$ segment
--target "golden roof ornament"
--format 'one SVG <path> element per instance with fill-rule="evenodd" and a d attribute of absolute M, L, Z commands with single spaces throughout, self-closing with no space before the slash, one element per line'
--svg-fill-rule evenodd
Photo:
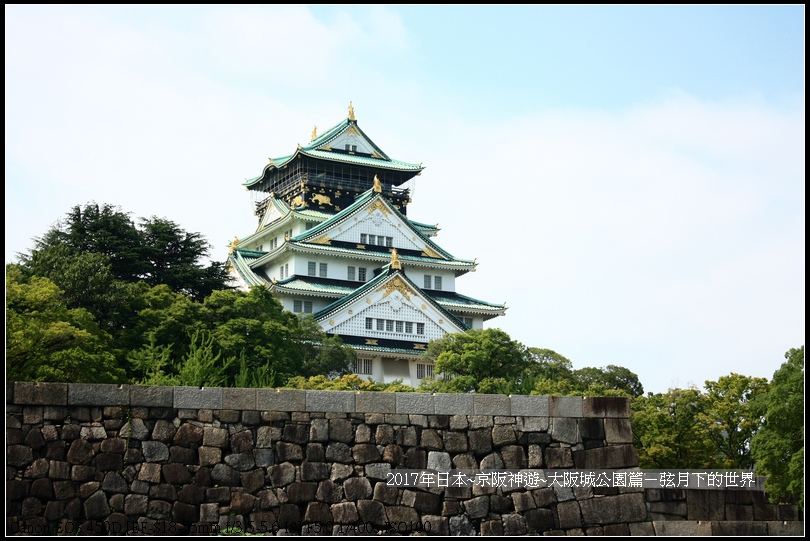
<path fill-rule="evenodd" d="M 381 193 L 382 191 L 382 186 L 380 180 L 379 180 L 377 175 L 376 174 L 373 180 L 374 182 L 373 191 L 377 193 Z"/>
<path fill-rule="evenodd" d="M 311 140 L 313 140 L 314 141 L 317 137 L 317 128 L 316 124 L 313 128 L 311 136 Z"/>
<path fill-rule="evenodd" d="M 231 241 L 229 253 L 232 254 L 235 249 L 238 248 L 239 244 L 239 240 L 236 236 L 232 242 Z"/>
<path fill-rule="evenodd" d="M 391 252 L 392 257 L 391 258 L 391 268 L 393 269 L 400 270 L 403 268 L 402 267 L 396 248 L 393 248 Z"/>
<path fill-rule="evenodd" d="M 356 121 L 355 112 L 351 100 L 348 109 L 348 119 L 351 121 Z"/>

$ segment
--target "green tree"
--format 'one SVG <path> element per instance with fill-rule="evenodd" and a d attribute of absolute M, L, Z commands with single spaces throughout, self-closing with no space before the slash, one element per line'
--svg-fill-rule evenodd
<path fill-rule="evenodd" d="M 6 265 L 6 375 L 9 380 L 102 383 L 122 383 L 127 380 L 124 371 L 117 366 L 116 360 L 110 349 L 110 336 L 98 327 L 89 311 L 81 308 L 71 309 L 67 307 L 60 289 L 51 281 L 46 278 L 34 276 L 27 280 L 18 265 Z"/>
<path fill-rule="evenodd" d="M 751 446 L 757 472 L 769 476 L 764 487 L 775 501 L 789 495 L 797 501 L 799 508 L 803 510 L 804 501 L 804 347 L 789 349 L 785 356 L 786 360 L 774 374 L 768 392 L 755 399 L 755 404 L 759 412 L 764 415 L 764 422 L 762 427 L 752 439 Z"/>
<path fill-rule="evenodd" d="M 707 407 L 707 400 L 697 387 L 687 389 L 671 389 L 666 393 L 650 394 L 632 399 L 631 422 L 635 446 L 641 468 L 656 469 L 701 468 L 714 466 L 714 448 L 707 432 L 703 415 Z"/>
<path fill-rule="evenodd" d="M 751 439 L 760 428 L 761 420 L 752 407 L 752 402 L 759 395 L 767 392 L 768 382 L 763 378 L 750 377 L 734 373 L 721 377 L 716 381 L 705 381 L 705 390 L 706 407 L 700 418 L 714 449 L 715 461 L 713 467 L 733 469 L 752 469 L 754 464 L 750 451 Z"/>
<path fill-rule="evenodd" d="M 526 348 L 519 342 L 512 340 L 507 333 L 499 329 L 479 329 L 460 333 L 452 333 L 430 342 L 427 348 L 426 357 L 434 361 L 436 373 L 453 374 L 449 380 L 437 380 L 429 383 L 444 392 L 464 392 L 479 389 L 482 385 L 489 390 L 493 388 L 495 380 L 502 378 L 507 381 L 519 377 L 527 364 L 525 356 Z"/>

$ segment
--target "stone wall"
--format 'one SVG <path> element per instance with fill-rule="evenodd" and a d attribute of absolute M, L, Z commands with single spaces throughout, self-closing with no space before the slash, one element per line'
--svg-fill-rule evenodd
<path fill-rule="evenodd" d="M 460 395 L 213 388 L 157 387 L 9 382 L 7 386 L 6 425 L 7 443 L 7 533 L 207 534 L 237 528 L 254 533 L 329 534 L 417 533 L 479 535 L 568 534 L 641 535 L 802 535 L 804 526 L 794 508 L 767 504 L 762 493 L 624 488 L 554 488 L 518 489 L 473 486 L 420 488 L 392 486 L 390 473 L 398 470 L 557 469 L 617 469 L 638 467 L 629 420 L 629 400 L 618 398 Z"/>

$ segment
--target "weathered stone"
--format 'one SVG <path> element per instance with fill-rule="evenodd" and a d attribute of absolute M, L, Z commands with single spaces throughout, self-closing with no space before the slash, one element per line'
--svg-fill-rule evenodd
<path fill-rule="evenodd" d="M 386 508 L 386 515 L 392 526 L 397 526 L 396 531 L 401 533 L 406 531 L 410 531 L 416 527 L 419 522 L 419 516 L 415 509 L 403 506 L 391 506 Z M 399 528 L 400 525 L 404 525 L 401 532 Z"/>
<path fill-rule="evenodd" d="M 553 530 L 555 527 L 554 513 L 549 509 L 531 509 L 523 513 L 527 527 L 528 533 L 542 533 Z"/>
<path fill-rule="evenodd" d="M 341 524 L 351 524 L 357 522 L 359 519 L 359 514 L 354 502 L 344 502 L 331 505 L 330 509 L 334 522 Z"/>
<path fill-rule="evenodd" d="M 326 460 L 330 462 L 351 463 L 353 462 L 352 453 L 352 449 L 347 444 L 340 442 L 336 443 L 331 443 L 327 446 L 326 453 Z"/>
<path fill-rule="evenodd" d="M 495 447 L 500 447 L 504 445 L 513 444 L 517 442 L 515 432 L 512 426 L 506 425 L 495 425 L 492 430 L 492 442 Z"/>
<path fill-rule="evenodd" d="M 428 427 L 428 419 L 427 415 L 419 414 L 409 414 L 409 425 L 416 426 L 426 428 Z"/>
<path fill-rule="evenodd" d="M 53 485 L 51 480 L 47 478 L 42 478 L 32 481 L 30 495 L 41 500 L 48 500 L 54 497 Z"/>
<path fill-rule="evenodd" d="M 304 483 L 296 482 L 288 486 L 288 498 L 291 503 L 306 503 L 315 500 L 317 489 L 317 484 L 313 482 Z"/>
<path fill-rule="evenodd" d="M 526 523 L 524 517 L 518 514 L 507 514 L 502 517 L 504 529 L 504 536 L 521 536 L 527 533 Z"/>
<path fill-rule="evenodd" d="M 701 521 L 657 521 L 652 523 L 655 536 L 696 536 L 707 537 L 712 536 L 711 522 Z M 637 524 L 628 524 L 631 534 L 639 530 L 633 527 Z"/>
<path fill-rule="evenodd" d="M 490 520 L 482 521 L 480 526 L 481 530 L 481 536 L 503 536 L 503 525 L 502 520 L 498 519 L 496 520 Z"/>
<path fill-rule="evenodd" d="M 42 431 L 38 428 L 34 428 L 29 430 L 24 440 L 25 445 L 29 446 L 34 450 L 38 450 L 46 446 L 45 439 L 42 434 Z M 106 431 L 105 436 L 106 438 Z"/>
<path fill-rule="evenodd" d="M 104 492 L 97 490 L 85 500 L 83 507 L 85 516 L 90 519 L 105 519 L 110 513 L 110 509 Z"/>
<path fill-rule="evenodd" d="M 398 445 L 410 447 L 418 445 L 418 436 L 416 427 L 410 426 L 406 426 L 395 430 L 395 440 Z"/>
<path fill-rule="evenodd" d="M 164 462 L 169 460 L 169 450 L 165 443 L 154 441 L 144 441 L 142 444 L 142 450 L 144 458 L 147 462 Z"/>
<path fill-rule="evenodd" d="M 75 491 L 72 482 L 68 481 L 57 481 L 53 483 L 54 493 L 54 497 L 58 500 L 66 500 L 75 497 Z"/>
<path fill-rule="evenodd" d="M 474 452 L 478 456 L 490 453 L 493 449 L 492 442 L 492 431 L 487 428 L 481 428 L 483 429 L 472 430 L 468 432 L 470 450 Z"/>
<path fill-rule="evenodd" d="M 371 430 L 369 426 L 365 424 L 361 424 L 356 426 L 355 431 L 355 443 L 368 443 L 372 442 Z"/>
<path fill-rule="evenodd" d="M 629 444 L 605 447 L 601 447 L 579 451 L 574 451 L 573 456 L 575 467 L 579 469 L 616 469 L 638 467 L 638 460 L 634 446 Z"/>
<path fill-rule="evenodd" d="M 172 463 L 177 463 L 187 465 L 199 465 L 199 454 L 198 449 L 188 448 L 174 445 L 169 448 L 170 459 L 168 460 Z"/>
<path fill-rule="evenodd" d="M 406 468 L 413 469 L 425 469 L 427 466 L 427 454 L 424 450 L 414 447 L 405 452 L 404 458 L 404 464 Z"/>
<path fill-rule="evenodd" d="M 481 469 L 487 470 L 488 469 L 493 469 L 498 470 L 504 468 L 504 464 L 499 454 L 493 452 L 488 455 L 481 460 Z"/>
<path fill-rule="evenodd" d="M 518 445 L 509 445 L 501 448 L 500 452 L 505 468 L 510 469 L 525 469 L 527 466 L 527 459 L 523 447 Z"/>
<path fill-rule="evenodd" d="M 288 442 L 302 445 L 306 444 L 309 440 L 310 425 L 301 423 L 286 423 L 282 432 L 282 440 Z"/>
<path fill-rule="evenodd" d="M 352 456 L 356 464 L 366 464 L 375 462 L 379 462 L 382 458 L 377 448 L 374 444 L 355 444 L 352 449 Z"/>
<path fill-rule="evenodd" d="M 393 393 L 379 392 L 359 392 L 356 396 L 356 412 L 379 413 L 396 413 L 396 395 Z"/>
<path fill-rule="evenodd" d="M 434 396 L 426 393 L 395 393 L 396 407 L 396 414 L 412 414 L 431 415 L 435 413 L 434 406 Z"/>
<path fill-rule="evenodd" d="M 364 469 L 367 477 L 371 479 L 386 480 L 391 469 L 391 465 L 387 463 L 371 463 L 366 465 Z"/>
<path fill-rule="evenodd" d="M 145 425 L 142 419 L 138 418 L 134 418 L 123 425 L 119 433 L 121 438 L 132 439 L 140 441 L 145 440 L 149 437 L 149 430 Z"/>
<path fill-rule="evenodd" d="M 570 468 L 574 465 L 574 461 L 571 448 L 569 447 L 550 447 L 546 449 L 546 456 L 545 463 L 547 468 L 552 469 L 557 469 Z"/>
<path fill-rule="evenodd" d="M 72 464 L 78 464 L 85 465 L 89 464 L 95 454 L 91 443 L 83 439 L 77 439 L 72 442 L 68 451 L 67 456 L 68 461 Z"/>
<path fill-rule="evenodd" d="M 231 512 L 238 514 L 248 514 L 252 512 L 257 501 L 257 499 L 254 495 L 238 492 L 234 492 L 232 495 L 230 504 Z"/>
<path fill-rule="evenodd" d="M 566 530 L 576 528 L 581 528 L 583 525 L 582 514 L 581 514 L 579 502 L 575 501 L 568 501 L 559 503 L 556 510 L 558 519 L 559 527 Z"/>
<path fill-rule="evenodd" d="M 605 424 L 604 419 L 598 418 L 583 418 L 578 420 L 578 428 L 580 437 L 584 440 L 605 440 Z"/>
<path fill-rule="evenodd" d="M 472 536 L 476 533 L 469 519 L 465 514 L 460 516 L 452 516 L 449 520 L 449 527 L 450 535 L 455 536 Z"/>
<path fill-rule="evenodd" d="M 280 461 L 298 461 L 303 460 L 303 450 L 301 445 L 284 442 L 279 442 L 276 444 L 275 451 L 276 455 Z"/>
<path fill-rule="evenodd" d="M 14 382 L 12 387 L 13 391 L 7 398 L 7 403 L 12 403 L 8 401 L 11 395 L 15 404 L 22 405 L 32 404 L 37 405 L 52 405 L 63 406 L 67 405 L 68 393 L 68 384 L 64 383 L 20 382 Z M 10 386 L 7 385 L 7 392 Z"/>
<path fill-rule="evenodd" d="M 148 494 L 151 500 L 156 500 L 175 501 L 177 498 L 177 489 L 172 485 L 164 483 L 149 488 Z"/>
<path fill-rule="evenodd" d="M 399 494 L 399 490 L 395 487 L 386 485 L 385 483 L 375 483 L 373 491 L 373 500 L 381 502 L 387 506 L 395 505 L 397 502 Z"/>
<path fill-rule="evenodd" d="M 354 474 L 354 469 L 351 465 L 347 464 L 337 463 L 333 463 L 331 466 L 330 476 L 330 480 L 337 482 L 347 478 Z"/>
<path fill-rule="evenodd" d="M 341 501 L 343 497 L 343 488 L 338 484 L 327 479 L 318 483 L 316 494 L 317 501 L 328 503 L 337 503 Z"/>
<path fill-rule="evenodd" d="M 122 454 L 104 453 L 100 453 L 96 458 L 96 466 L 99 471 L 119 471 L 123 469 L 123 465 L 124 463 Z"/>
<path fill-rule="evenodd" d="M 308 502 L 304 515 L 304 522 L 318 524 L 325 524 L 332 521 L 329 504 L 320 501 L 316 502 Z"/>
<path fill-rule="evenodd" d="M 200 445 L 204 439 L 204 429 L 201 427 L 191 423 L 186 422 L 179 427 L 173 438 L 173 444 L 188 447 Z"/>
<path fill-rule="evenodd" d="M 268 468 L 268 476 L 273 487 L 283 487 L 292 483 L 295 479 L 295 466 L 289 462 L 285 462 L 280 464 L 275 465 Z"/>
<path fill-rule="evenodd" d="M 359 500 L 356 505 L 361 521 L 370 523 L 378 527 L 382 526 L 387 522 L 387 518 L 384 505 L 380 501 L 368 500 Z"/>
<path fill-rule="evenodd" d="M 152 435 L 151 439 L 165 443 L 171 442 L 177 432 L 177 428 L 169 421 L 161 419 L 156 422 L 152 431 Z"/>
<path fill-rule="evenodd" d="M 301 479 L 304 481 L 318 481 L 328 479 L 330 474 L 330 469 L 329 464 L 322 462 L 314 462 L 304 461 L 301 465 L 300 472 L 301 470 Z"/>
<path fill-rule="evenodd" d="M 467 517 L 473 520 L 486 517 L 489 511 L 489 496 L 478 496 L 480 497 L 472 498 L 462 503 Z"/>
<path fill-rule="evenodd" d="M 583 398 L 574 396 L 553 396 L 548 397 L 549 405 L 549 416 L 559 418 L 578 418 L 583 417 Z"/>
<path fill-rule="evenodd" d="M 147 517 L 156 520 L 170 520 L 172 517 L 172 504 L 166 501 L 158 500 L 150 500 L 147 511 Z"/>
<path fill-rule="evenodd" d="M 583 520 L 585 524 L 608 524 L 637 522 L 647 520 L 647 509 L 643 493 L 631 493 L 584 500 L 579 502 Z M 714 492 L 712 491 L 700 491 L 704 492 Z"/>
<path fill-rule="evenodd" d="M 468 450 L 468 443 L 466 434 L 462 432 L 449 431 L 445 431 L 443 436 L 444 450 L 452 453 L 465 452 Z M 424 433 L 423 438 L 424 440 Z"/>
<path fill-rule="evenodd" d="M 128 493 L 128 484 L 118 472 L 110 471 L 105 475 L 101 486 L 102 490 L 108 493 L 119 493 L 123 494 Z"/>
<path fill-rule="evenodd" d="M 305 411 L 312 412 L 346 412 L 353 413 L 355 410 L 355 393 L 351 391 L 332 391 L 306 390 L 306 406 Z"/>
<path fill-rule="evenodd" d="M 215 483 L 226 486 L 239 486 L 240 482 L 239 473 L 231 467 L 225 464 L 216 464 L 211 471 L 211 476 Z"/>
<path fill-rule="evenodd" d="M 442 498 L 437 494 L 420 491 L 415 494 L 415 499 L 412 505 L 420 515 L 438 515 L 441 511 Z"/>
<path fill-rule="evenodd" d="M 81 465 L 76 465 L 71 467 L 71 479 L 76 482 L 83 482 L 88 481 L 94 478 L 95 474 L 95 468 L 89 466 Z"/>
<path fill-rule="evenodd" d="M 245 452 L 243 453 L 237 453 L 226 455 L 224 459 L 226 464 L 231 467 L 240 472 L 247 471 L 255 467 L 254 457 L 252 452 Z"/>
<path fill-rule="evenodd" d="M 345 443 L 352 443 L 354 439 L 354 434 L 351 422 L 350 420 L 343 418 L 338 419 L 333 419 L 329 420 L 329 439 L 333 441 Z"/>
<path fill-rule="evenodd" d="M 227 445 L 228 439 L 228 432 L 226 429 L 214 427 L 205 427 L 203 431 L 203 445 L 214 447 L 223 448 Z M 270 427 L 263 427 L 259 429 L 260 433 L 263 429 L 267 429 L 268 432 Z M 269 439 L 266 445 L 261 446 L 269 446 Z"/>
<path fill-rule="evenodd" d="M 270 466 L 275 463 L 275 457 L 272 449 L 254 449 L 253 456 L 255 463 L 257 467 L 266 467 Z"/>
<path fill-rule="evenodd" d="M 343 483 L 343 491 L 347 500 L 352 501 L 367 499 L 372 495 L 372 488 L 368 479 L 364 477 L 356 477 L 347 479 Z"/>
<path fill-rule="evenodd" d="M 185 465 L 181 464 L 170 463 L 162 466 L 162 474 L 167 483 L 175 485 L 187 484 L 191 482 L 191 474 Z"/>
<path fill-rule="evenodd" d="M 47 459 L 41 458 L 33 461 L 26 469 L 24 475 L 25 478 L 30 478 L 34 479 L 48 476 L 49 468 L 49 462 Z"/>
<path fill-rule="evenodd" d="M 582 402 L 582 417 L 611 418 L 629 418 L 630 414 L 630 402 L 629 398 L 619 397 L 583 397 Z"/>
<path fill-rule="evenodd" d="M 511 493 L 511 497 L 513 501 L 515 510 L 522 514 L 526 511 L 536 508 L 536 504 L 531 494 L 527 492 Z"/>

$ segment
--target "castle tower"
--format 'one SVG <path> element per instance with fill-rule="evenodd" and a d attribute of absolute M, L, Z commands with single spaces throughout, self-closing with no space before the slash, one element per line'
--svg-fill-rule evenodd
<path fill-rule="evenodd" d="M 360 128 L 350 104 L 347 118 L 319 136 L 315 128 L 310 143 L 283 157 L 271 158 L 260 176 L 245 182 L 247 189 L 269 194 L 256 205 L 257 231 L 233 243 L 229 257 L 229 271 L 236 285 L 244 290 L 259 284 L 267 286 L 279 299 L 285 309 L 303 315 L 312 314 L 327 334 L 338 336 L 357 351 L 356 373 L 385 383 L 400 379 L 407 385 L 417 386 L 422 378 L 433 375 L 433 365 L 422 356 L 429 341 L 451 333 L 482 328 L 485 321 L 505 313 L 505 306 L 481 301 L 456 292 L 456 278 L 476 269 L 476 261 L 456 258 L 433 242 L 439 228 L 408 219 L 409 189 L 403 185 L 425 169 L 420 165 L 390 159 Z"/>

